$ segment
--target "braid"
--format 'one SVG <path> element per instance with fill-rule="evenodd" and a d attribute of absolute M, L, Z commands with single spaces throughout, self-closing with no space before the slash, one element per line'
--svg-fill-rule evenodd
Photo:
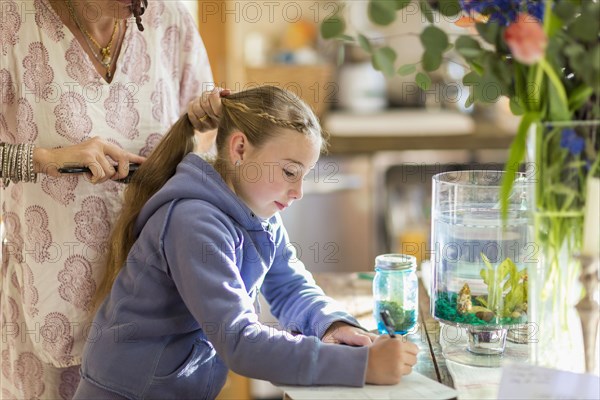
<path fill-rule="evenodd" d="M 306 123 L 298 121 L 291 121 L 274 117 L 274 116 L 266 112 L 250 108 L 246 104 L 239 102 L 233 101 L 229 99 L 224 98 L 221 103 L 226 106 L 237 110 L 243 113 L 252 114 L 256 116 L 264 119 L 270 122 L 275 125 L 283 128 L 292 129 L 298 132 L 303 133 L 308 133 L 308 128 Z"/>
<path fill-rule="evenodd" d="M 141 16 L 143 15 L 147 8 L 148 4 L 148 0 L 136 0 L 132 2 L 131 6 L 132 12 L 135 17 L 136 23 L 139 30 L 140 31 L 144 31 L 144 28 L 142 22 Z"/>
<path fill-rule="evenodd" d="M 322 139 L 321 144 L 321 150 L 325 152 L 327 145 L 327 135 L 321 128 L 319 122 L 312 109 L 295 94 L 289 91 L 273 86 L 264 85 L 237 93 L 233 93 L 221 99 L 222 109 L 222 114 L 219 121 L 218 130 L 216 141 L 218 152 L 227 148 L 226 140 L 230 133 L 236 131 L 242 131 L 246 136 L 251 144 L 255 146 L 260 146 L 268 140 L 282 134 L 286 130 L 295 131 L 303 135 Z"/>

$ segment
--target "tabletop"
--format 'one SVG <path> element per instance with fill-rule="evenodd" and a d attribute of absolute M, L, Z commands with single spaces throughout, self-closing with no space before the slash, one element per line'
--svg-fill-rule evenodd
<path fill-rule="evenodd" d="M 376 330 L 376 324 L 373 314 L 372 273 L 337 273 L 320 273 L 314 274 L 315 280 L 325 293 L 339 302 L 347 309 L 350 314 L 354 315 L 362 326 L 369 330 Z M 429 297 L 422 283 L 420 283 L 419 298 L 419 323 L 415 330 L 407 335 L 408 339 L 417 345 L 420 349 L 414 370 L 427 377 L 450 387 L 454 387 L 454 383 L 446 365 L 440 344 L 440 324 L 430 315 Z"/>
<path fill-rule="evenodd" d="M 430 299 L 423 283 L 424 279 L 419 279 L 419 323 L 414 332 L 410 332 L 406 337 L 420 347 L 417 363 L 413 370 L 424 376 L 456 390 L 460 399 L 496 399 L 499 391 L 502 374 L 502 366 L 510 364 L 522 364 L 528 359 L 528 349 L 526 344 L 507 343 L 505 352 L 499 362 L 501 366 L 491 367 L 475 367 L 481 359 L 466 350 L 466 333 L 464 329 L 439 323 L 430 313 Z M 338 301 L 367 329 L 375 331 L 376 323 L 373 316 L 372 273 L 318 273 L 314 275 L 316 281 L 326 294 Z"/>
<path fill-rule="evenodd" d="M 394 398 L 448 398 L 456 395 L 460 400 L 510 398 L 536 398 L 540 399 L 555 398 L 598 398 L 599 389 L 597 376 L 589 374 L 577 374 L 532 366 L 529 362 L 528 344 L 519 343 L 519 339 L 525 338 L 518 329 L 509 330 L 505 349 L 501 357 L 476 355 L 467 351 L 467 336 L 464 328 L 440 323 L 433 318 L 430 312 L 430 298 L 423 282 L 428 280 L 426 274 L 420 277 L 418 326 L 405 337 L 420 348 L 417 363 L 412 370 L 419 373 L 408 375 L 404 385 L 400 384 L 386 393 L 385 386 L 367 385 L 363 388 L 357 388 L 349 395 L 347 390 L 337 392 L 321 387 L 310 387 L 299 390 L 295 387 L 284 388 L 284 400 L 320 399 L 330 399 L 329 394 L 335 392 L 335 398 L 389 399 Z M 342 304 L 367 329 L 376 331 L 376 322 L 373 316 L 372 273 L 318 273 L 313 276 L 325 293 Z M 421 393 L 420 388 L 433 388 L 431 380 L 440 383 L 438 392 Z M 411 392 L 408 396 L 399 396 L 400 391 Z M 416 382 L 420 379 L 430 383 Z M 455 390 L 448 393 L 448 387 Z"/>

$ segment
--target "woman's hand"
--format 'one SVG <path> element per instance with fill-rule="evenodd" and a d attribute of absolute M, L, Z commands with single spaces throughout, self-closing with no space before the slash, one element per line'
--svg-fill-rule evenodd
<path fill-rule="evenodd" d="M 417 361 L 418 347 L 413 343 L 401 337 L 391 338 L 385 334 L 377 338 L 369 348 L 368 361 L 366 377 L 366 383 L 383 385 L 396 384 L 400 381 L 402 376 L 410 374 Z"/>
<path fill-rule="evenodd" d="M 99 138 L 95 137 L 74 145 L 55 149 L 35 148 L 33 156 L 34 160 L 34 170 L 38 173 L 43 173 L 53 177 L 57 177 L 61 176 L 57 169 L 68 166 L 81 166 L 88 167 L 91 171 L 89 178 L 90 182 L 95 183 L 102 183 L 109 179 L 117 180 L 125 178 L 128 174 L 129 170 L 129 163 L 141 163 L 145 161 L 144 157 L 126 151 L 116 145 Z M 108 156 L 118 164 L 114 165 L 107 157 Z"/>
<path fill-rule="evenodd" d="M 232 92 L 228 89 L 217 88 L 216 88 L 211 91 L 206 91 L 199 97 L 191 101 L 188 105 L 187 113 L 190 121 L 196 130 L 203 132 L 209 131 L 217 128 L 222 112 L 222 107 L 221 98 L 225 97 Z"/>
<path fill-rule="evenodd" d="M 377 335 L 348 324 L 342 321 L 336 321 L 327 330 L 323 336 L 322 341 L 326 343 L 333 343 L 350 345 L 355 346 L 367 346 L 372 344 L 377 337 Z"/>

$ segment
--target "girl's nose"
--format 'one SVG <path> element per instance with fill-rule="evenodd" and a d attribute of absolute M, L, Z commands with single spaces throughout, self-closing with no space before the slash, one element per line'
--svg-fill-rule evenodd
<path fill-rule="evenodd" d="M 289 193 L 289 197 L 295 200 L 300 200 L 303 196 L 303 180 L 299 180 L 299 182 L 294 184 L 292 188 L 290 189 Z"/>

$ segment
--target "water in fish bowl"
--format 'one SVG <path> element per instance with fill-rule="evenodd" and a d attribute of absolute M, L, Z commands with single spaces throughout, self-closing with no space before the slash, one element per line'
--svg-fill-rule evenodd
<path fill-rule="evenodd" d="M 434 263 L 435 272 L 432 293 L 433 315 L 444 323 L 458 325 L 493 326 L 508 326 L 527 322 L 527 262 L 534 258 L 535 247 L 528 241 L 529 220 L 525 210 L 510 211 L 505 224 L 499 209 L 476 205 L 447 211 L 439 212 L 434 216 L 435 220 L 432 234 L 435 258 Z"/>

